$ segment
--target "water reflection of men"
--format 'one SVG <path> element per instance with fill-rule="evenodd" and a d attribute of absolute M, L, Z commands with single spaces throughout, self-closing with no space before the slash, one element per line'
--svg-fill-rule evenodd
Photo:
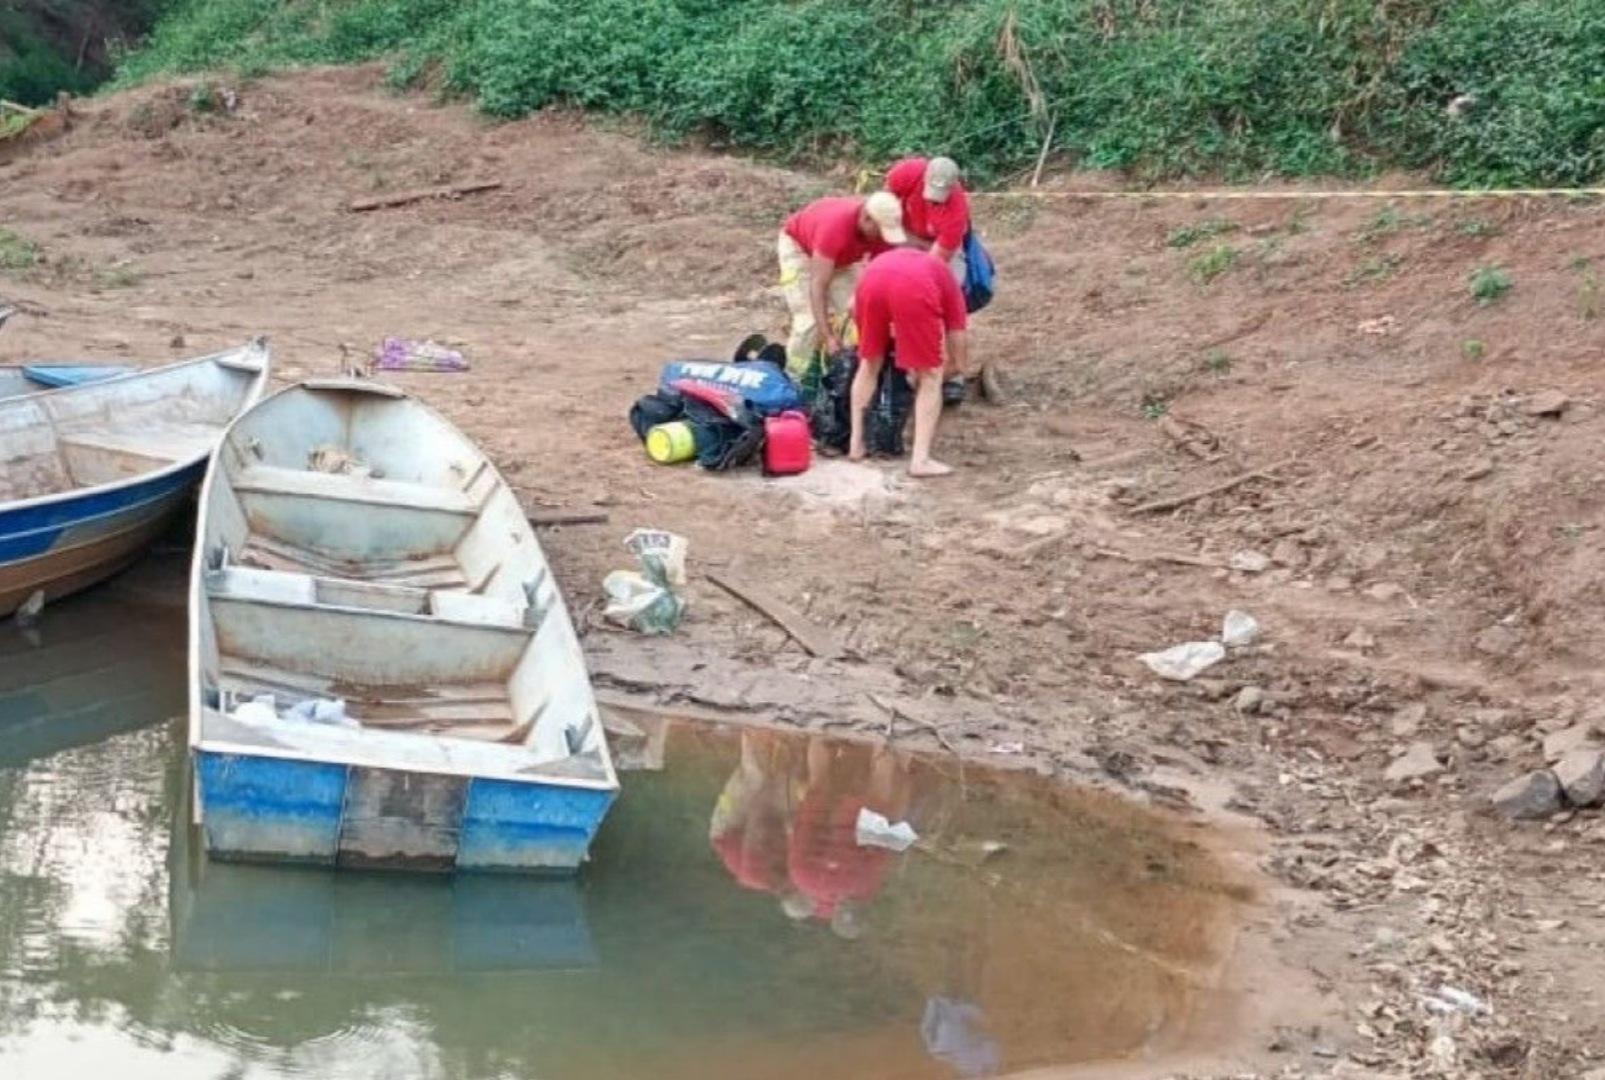
<path fill-rule="evenodd" d="M 802 754 L 796 753 L 795 740 L 777 732 L 753 729 L 742 733 L 740 760 L 715 805 L 709 830 L 710 842 L 733 877 L 742 887 L 777 894 L 783 909 L 793 920 L 818 919 L 828 922 L 838 935 L 850 939 L 860 936 L 860 909 L 880 889 L 893 862 L 893 852 L 857 844 L 856 828 L 859 811 L 867 807 L 895 821 L 905 816 L 910 799 L 910 758 L 902 751 L 813 737 Z"/>
<path fill-rule="evenodd" d="M 787 890 L 787 852 L 791 807 L 790 776 L 795 755 L 788 739 L 773 731 L 754 729 L 743 731 L 740 740 L 740 761 L 716 802 L 710 825 L 709 840 L 733 877 L 745 888 L 784 894 Z"/>
<path fill-rule="evenodd" d="M 812 917 L 828 921 L 836 934 L 852 940 L 861 934 L 860 911 L 883 884 L 894 854 L 883 849 L 858 845 L 855 828 L 860 809 L 869 808 L 895 821 L 906 815 L 911 788 L 908 756 L 885 745 L 871 748 L 814 738 L 807 747 L 805 787 L 793 823 L 788 858 L 789 878 L 795 891 L 784 899 L 785 910 L 794 918 Z"/>

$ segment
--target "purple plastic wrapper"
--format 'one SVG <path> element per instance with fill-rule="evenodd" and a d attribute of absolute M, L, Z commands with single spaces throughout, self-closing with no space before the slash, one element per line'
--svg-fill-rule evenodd
<path fill-rule="evenodd" d="M 430 341 L 419 342 L 409 339 L 387 337 L 375 352 L 373 370 L 390 371 L 436 372 L 461 372 L 469 369 L 469 364 L 461 352 Z"/>

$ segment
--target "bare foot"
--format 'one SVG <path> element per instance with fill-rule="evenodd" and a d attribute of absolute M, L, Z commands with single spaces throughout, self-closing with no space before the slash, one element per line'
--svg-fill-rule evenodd
<path fill-rule="evenodd" d="M 868 456 L 866 450 L 861 447 L 850 447 L 848 453 L 848 460 L 854 462 L 862 462 L 866 460 Z"/>
<path fill-rule="evenodd" d="M 910 462 L 908 472 L 911 477 L 922 478 L 932 478 L 950 475 L 954 471 L 952 467 L 932 459 L 927 459 L 921 462 Z"/>

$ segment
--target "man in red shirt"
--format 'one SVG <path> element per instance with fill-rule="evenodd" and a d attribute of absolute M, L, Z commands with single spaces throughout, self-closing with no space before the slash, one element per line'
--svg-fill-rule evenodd
<path fill-rule="evenodd" d="M 877 192 L 867 197 L 830 197 L 819 199 L 793 214 L 786 222 L 777 243 L 782 288 L 793 320 L 787 344 L 788 370 L 795 378 L 806 372 L 822 341 L 828 355 L 839 351 L 842 345 L 838 328 L 831 323 L 832 313 L 845 311 L 852 293 L 852 268 L 864 258 L 906 242 L 899 201 L 888 192 Z"/>
<path fill-rule="evenodd" d="M 959 167 L 952 159 L 944 157 L 930 158 L 910 157 L 897 162 L 886 174 L 885 188 L 898 197 L 902 206 L 905 227 L 910 236 L 910 244 L 921 248 L 948 265 L 962 287 L 968 270 L 964 240 L 972 225 L 968 197 L 961 181 Z M 964 375 L 950 375 L 948 382 L 954 400 L 962 400 L 965 392 Z M 981 390 L 989 396 L 995 393 L 995 385 L 984 371 Z"/>
<path fill-rule="evenodd" d="M 865 413 L 873 397 L 882 365 L 895 337 L 897 367 L 915 379 L 913 448 L 908 468 L 911 477 L 935 477 L 949 474 L 953 469 L 931 457 L 931 449 L 942 406 L 942 381 L 945 368 L 962 375 L 969 364 L 966 306 L 958 284 L 945 265 L 923 252 L 905 247 L 874 258 L 862 275 L 855 292 L 855 316 L 859 337 L 860 360 L 851 389 L 851 422 L 850 459 L 865 457 Z"/>
<path fill-rule="evenodd" d="M 886 189 L 897 197 L 901 205 L 903 222 L 913 245 L 929 251 L 939 260 L 949 265 L 962 285 L 965 274 L 963 240 L 971 225 L 968 197 L 959 178 L 959 168 L 952 159 L 944 157 L 929 158 L 911 157 L 897 162 L 886 174 Z"/>

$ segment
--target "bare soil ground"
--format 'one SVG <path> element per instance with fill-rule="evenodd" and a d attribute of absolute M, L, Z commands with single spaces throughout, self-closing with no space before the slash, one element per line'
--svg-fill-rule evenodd
<path fill-rule="evenodd" d="M 433 338 L 465 349 L 472 372 L 400 379 L 485 444 L 535 508 L 606 509 L 610 522 L 546 534 L 602 686 L 702 709 L 877 731 L 888 722 L 870 692 L 920 715 L 899 737 L 936 746 L 933 726 L 965 753 L 1120 785 L 1153 801 L 1257 820 L 1264 832 L 1262 930 L 1323 997 L 1324 1024 L 1255 1029 L 1220 1075 L 1581 1077 L 1605 1059 L 1605 823 L 1593 809 L 1517 826 L 1484 813 L 1487 791 L 1542 762 L 1542 735 L 1605 717 L 1605 465 L 1604 208 L 1599 202 L 1276 199 L 1081 200 L 1023 195 L 979 199 L 977 215 L 1002 269 L 1000 298 L 976 320 L 976 349 L 1008 370 L 1014 401 L 949 412 L 939 451 L 961 471 L 943 482 L 908 483 L 894 465 L 829 462 L 789 482 L 652 466 L 624 421 L 667 358 L 724 355 L 747 332 L 781 330 L 771 239 L 788 208 L 849 182 L 654 145 L 560 112 L 493 126 L 459 107 L 385 93 L 376 69 L 307 72 L 239 87 L 235 110 L 197 115 L 186 86 L 150 88 L 87 105 L 73 131 L 0 169 L 0 225 L 39 244 L 45 261 L 0 279 L 0 292 L 25 310 L 0 339 L 4 358 L 95 355 L 154 362 L 270 335 L 283 379 L 335 372 L 389 334 Z M 628 564 L 618 540 L 641 524 L 679 531 L 691 540 L 692 615 L 674 638 L 648 642 L 601 626 L 592 607 L 605 571 Z M 851 659 L 813 661 L 764 619 L 695 573 L 735 568 L 845 638 Z M 1233 607 L 1259 619 L 1265 638 L 1190 683 L 1160 682 L 1137 654 L 1215 634 Z M 483 177 L 503 180 L 500 191 L 364 214 L 345 209 L 355 197 Z M 1441 772 L 1391 784 L 1383 772 L 1411 742 L 1429 742 Z M 1166 512 L 1141 507 L 1256 470 L 1267 475 Z M 1479 268 L 1501 268 L 1510 288 L 1479 303 L 1470 284 Z M 1447 985 L 1475 995 L 1491 1012 L 1427 1003 Z M 1244 970 L 1237 990 L 1275 995 Z"/>

